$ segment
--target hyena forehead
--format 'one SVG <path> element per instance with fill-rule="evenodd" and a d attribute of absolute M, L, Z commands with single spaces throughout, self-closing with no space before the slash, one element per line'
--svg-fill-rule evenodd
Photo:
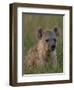
<path fill-rule="evenodd" d="M 43 39 L 49 39 L 47 38 L 51 39 L 55 39 L 56 37 L 56 36 L 55 32 L 51 31 L 45 31 L 43 34 Z"/>

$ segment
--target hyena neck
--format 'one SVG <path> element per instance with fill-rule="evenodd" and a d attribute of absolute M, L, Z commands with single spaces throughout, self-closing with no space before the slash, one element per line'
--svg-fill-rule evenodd
<path fill-rule="evenodd" d="M 49 50 L 46 50 L 44 46 L 40 41 L 37 46 L 38 53 L 40 60 L 42 60 L 43 62 L 43 60 L 47 62 L 48 61 L 48 57 L 50 54 Z"/>

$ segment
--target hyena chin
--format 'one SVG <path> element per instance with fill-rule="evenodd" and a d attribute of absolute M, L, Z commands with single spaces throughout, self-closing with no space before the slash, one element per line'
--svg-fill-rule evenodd
<path fill-rule="evenodd" d="M 57 66 L 57 62 L 56 47 L 57 43 L 58 29 L 56 27 L 52 30 L 54 31 L 43 31 L 43 29 L 41 28 L 39 28 L 37 33 L 38 39 L 38 43 L 35 45 L 37 46 L 35 46 L 29 50 L 27 55 L 26 58 L 26 62 L 27 66 L 41 66 L 46 64 L 47 62 L 48 64 L 49 57 L 51 61 L 53 66 L 55 66 L 53 67 Z"/>

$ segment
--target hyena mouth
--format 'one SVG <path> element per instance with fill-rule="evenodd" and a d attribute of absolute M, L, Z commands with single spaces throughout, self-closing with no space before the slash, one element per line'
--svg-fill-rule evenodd
<path fill-rule="evenodd" d="M 53 45 L 51 47 L 52 51 L 54 51 L 56 47 L 57 46 Z"/>

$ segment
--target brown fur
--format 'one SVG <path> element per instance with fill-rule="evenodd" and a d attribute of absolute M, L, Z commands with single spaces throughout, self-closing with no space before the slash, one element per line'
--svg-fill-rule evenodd
<path fill-rule="evenodd" d="M 48 60 L 49 52 L 48 47 L 46 43 L 44 43 L 41 39 L 36 46 L 30 49 L 26 58 L 26 62 L 28 66 L 31 66 L 38 65 L 36 66 L 40 65 L 44 65 L 47 61 L 48 63 Z"/>

